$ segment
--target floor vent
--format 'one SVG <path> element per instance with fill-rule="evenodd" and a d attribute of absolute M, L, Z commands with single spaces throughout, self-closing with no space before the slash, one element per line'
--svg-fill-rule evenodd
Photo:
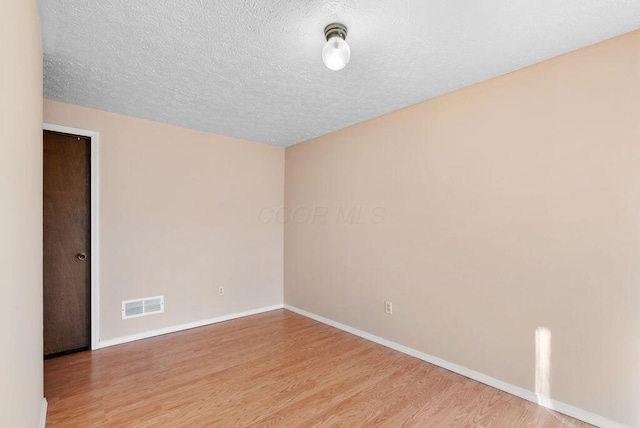
<path fill-rule="evenodd" d="M 164 295 L 155 297 L 123 301 L 122 304 L 122 319 L 132 318 L 164 312 Z"/>

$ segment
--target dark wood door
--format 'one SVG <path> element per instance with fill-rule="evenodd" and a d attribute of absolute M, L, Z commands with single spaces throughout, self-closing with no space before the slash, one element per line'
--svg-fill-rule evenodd
<path fill-rule="evenodd" d="M 44 131 L 43 136 L 44 155 L 43 160 L 43 247 L 44 351 L 45 357 L 49 357 L 90 348 L 91 342 L 90 231 L 90 138 L 82 137 L 48 131 Z"/>

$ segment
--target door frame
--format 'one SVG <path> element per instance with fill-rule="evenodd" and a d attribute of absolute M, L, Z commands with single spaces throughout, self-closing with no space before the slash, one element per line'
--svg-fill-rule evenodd
<path fill-rule="evenodd" d="M 91 247 L 90 251 L 91 275 L 90 281 L 91 297 L 91 312 L 90 316 L 91 322 L 91 351 L 100 348 L 99 331 L 99 268 L 100 261 L 99 254 L 99 132 L 60 125 L 48 123 L 43 123 L 42 127 L 44 131 L 50 131 L 82 136 L 90 138 L 90 189 L 91 193 L 90 214 L 90 225 Z"/>

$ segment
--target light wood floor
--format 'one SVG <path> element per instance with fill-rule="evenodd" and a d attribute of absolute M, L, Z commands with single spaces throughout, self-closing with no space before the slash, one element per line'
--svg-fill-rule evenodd
<path fill-rule="evenodd" d="M 79 353 L 45 361 L 45 395 L 49 403 L 47 422 L 48 427 L 151 427 L 334 426 L 401 427 L 584 427 L 588 425 L 443 369 L 297 315 L 284 309 L 263 314 L 90 352 Z"/>

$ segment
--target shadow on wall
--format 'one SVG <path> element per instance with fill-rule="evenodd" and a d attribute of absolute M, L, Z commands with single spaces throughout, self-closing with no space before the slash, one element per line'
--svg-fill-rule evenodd
<path fill-rule="evenodd" d="M 348 206 L 329 207 L 327 206 L 300 206 L 295 208 L 281 207 L 277 208 L 273 207 L 263 207 L 258 214 L 258 219 L 260 224 L 268 224 L 272 223 L 281 224 L 291 223 L 298 224 L 304 224 L 325 225 L 329 224 L 342 225 L 377 225 L 383 222 L 385 217 L 386 211 L 384 207 L 378 206 L 350 205 Z"/>

